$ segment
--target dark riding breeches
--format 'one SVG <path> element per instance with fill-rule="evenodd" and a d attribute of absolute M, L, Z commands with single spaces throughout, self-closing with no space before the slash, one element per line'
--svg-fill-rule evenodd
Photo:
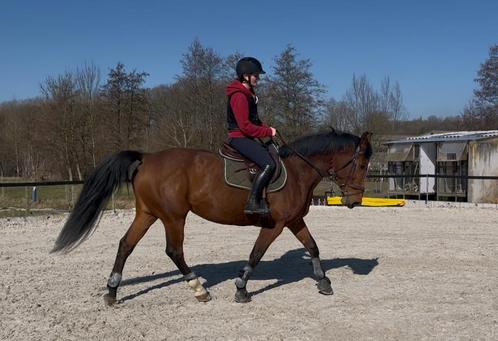
<path fill-rule="evenodd" d="M 272 166 L 273 169 L 276 166 L 267 148 L 262 144 L 258 142 L 253 139 L 247 138 L 230 138 L 228 141 L 229 144 L 245 157 L 249 159 L 254 162 L 263 169 L 268 165 Z"/>

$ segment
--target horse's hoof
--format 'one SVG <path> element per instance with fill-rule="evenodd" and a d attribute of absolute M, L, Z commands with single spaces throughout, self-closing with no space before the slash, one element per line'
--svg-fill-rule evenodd
<path fill-rule="evenodd" d="M 247 303 L 251 301 L 251 298 L 246 289 L 244 289 L 246 288 L 237 290 L 235 296 L 235 301 L 238 303 Z"/>
<path fill-rule="evenodd" d="M 108 295 L 110 294 L 106 294 L 103 296 L 104 300 L 104 301 L 107 306 L 113 306 L 116 302 L 116 297 L 114 296 Z"/>
<path fill-rule="evenodd" d="M 319 290 L 319 293 L 325 295 L 333 295 L 334 293 L 332 288 L 329 289 L 331 290 Z"/>
<path fill-rule="evenodd" d="M 197 296 L 196 297 L 199 302 L 207 302 L 211 300 L 212 299 L 209 293 L 209 292 L 206 291 L 204 294 Z"/>
<path fill-rule="evenodd" d="M 327 295 L 333 295 L 333 288 L 332 290 L 330 279 L 326 277 L 325 277 L 321 279 L 320 279 L 317 284 L 319 291 L 320 294 Z"/>

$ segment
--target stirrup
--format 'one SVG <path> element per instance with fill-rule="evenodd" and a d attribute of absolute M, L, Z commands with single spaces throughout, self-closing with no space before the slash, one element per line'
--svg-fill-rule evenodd
<path fill-rule="evenodd" d="M 248 202 L 245 207 L 244 209 L 244 213 L 250 215 L 271 215 L 271 210 L 264 199 L 261 199 L 261 201 L 259 205 L 253 202 Z"/>

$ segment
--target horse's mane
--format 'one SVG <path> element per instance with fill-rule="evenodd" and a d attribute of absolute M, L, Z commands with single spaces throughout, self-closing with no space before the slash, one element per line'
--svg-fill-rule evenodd
<path fill-rule="evenodd" d="M 282 158 L 288 157 L 294 154 L 291 148 L 305 156 L 311 156 L 319 154 L 324 154 L 341 150 L 343 147 L 351 145 L 358 145 L 360 138 L 354 135 L 344 132 L 332 130 L 332 131 L 309 135 L 301 137 L 290 143 L 289 142 L 290 147 L 286 145 L 282 146 L 279 150 L 279 153 Z"/>

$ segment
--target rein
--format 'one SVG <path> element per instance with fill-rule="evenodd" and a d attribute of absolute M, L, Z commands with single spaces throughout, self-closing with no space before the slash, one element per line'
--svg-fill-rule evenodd
<path fill-rule="evenodd" d="M 287 143 L 286 142 L 280 133 L 277 130 L 277 135 L 284 145 L 288 148 L 295 154 L 304 161 L 318 173 L 321 178 L 322 178 L 328 175 L 329 174 L 323 174 L 321 170 L 316 166 L 306 157 L 297 151 L 293 148 Z"/>

